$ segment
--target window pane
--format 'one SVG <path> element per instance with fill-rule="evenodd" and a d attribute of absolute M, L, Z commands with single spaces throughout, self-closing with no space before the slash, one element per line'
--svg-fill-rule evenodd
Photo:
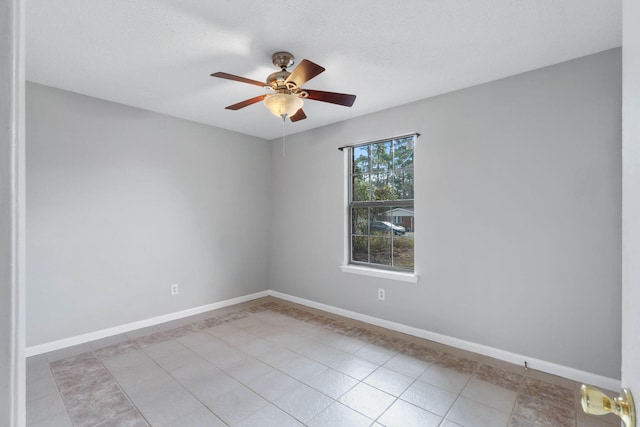
<path fill-rule="evenodd" d="M 357 174 L 361 174 L 370 172 L 370 162 L 369 155 L 370 147 L 368 144 L 367 146 L 353 147 L 353 169 L 352 173 Z"/>
<path fill-rule="evenodd" d="M 352 236 L 352 261 L 365 262 L 369 263 L 368 254 L 368 236 Z"/>
<path fill-rule="evenodd" d="M 371 236 L 370 241 L 370 249 L 371 263 L 386 265 L 391 265 L 391 238 L 387 237 L 377 236 Z"/>
<path fill-rule="evenodd" d="M 413 270 L 414 264 L 414 211 L 413 207 L 414 191 L 414 136 L 405 137 L 376 142 L 352 148 L 350 179 L 351 190 L 350 211 L 351 220 L 349 237 L 351 246 L 351 261 L 358 263 L 369 264 L 388 269 Z"/>
<path fill-rule="evenodd" d="M 390 221 L 393 223 L 393 230 L 395 235 L 403 235 L 409 232 L 413 232 L 414 218 L 414 211 L 413 207 L 403 206 L 405 207 L 394 207 L 385 212 L 385 213 L 391 217 Z"/>
<path fill-rule="evenodd" d="M 413 168 L 414 148 L 414 141 L 412 136 L 408 138 L 394 140 L 394 169 L 409 168 Z"/>
<path fill-rule="evenodd" d="M 408 268 L 414 268 L 414 242 L 413 233 L 411 232 L 399 237 L 397 236 L 393 238 L 393 265 L 397 267 Z"/>
<path fill-rule="evenodd" d="M 395 171 L 394 177 L 393 188 L 393 194 L 394 200 L 399 200 L 414 199 L 414 176 L 413 169 L 401 169 Z"/>
<path fill-rule="evenodd" d="M 353 182 L 352 193 L 353 201 L 369 201 L 371 197 L 371 179 L 369 174 L 363 175 L 353 175 Z"/>
<path fill-rule="evenodd" d="M 384 236 L 391 237 L 392 227 L 390 211 L 388 207 L 381 207 L 379 208 L 371 208 L 371 220 L 370 225 L 371 235 Z"/>
<path fill-rule="evenodd" d="M 368 208 L 352 208 L 352 233 L 358 235 L 369 235 L 369 219 L 368 221 L 369 212 Z"/>
<path fill-rule="evenodd" d="M 393 162 L 391 150 L 391 141 L 385 141 L 387 142 L 382 142 L 371 145 L 371 164 L 372 172 L 385 172 L 392 169 Z"/>
<path fill-rule="evenodd" d="M 391 172 L 382 172 L 384 173 L 371 174 L 371 184 L 373 192 L 372 196 L 374 200 L 393 200 L 393 187 L 392 185 L 393 181 Z"/>

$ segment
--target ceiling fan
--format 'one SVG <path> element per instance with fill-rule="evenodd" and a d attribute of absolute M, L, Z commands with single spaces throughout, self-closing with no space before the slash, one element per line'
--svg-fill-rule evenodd
<path fill-rule="evenodd" d="M 306 115 L 302 109 L 304 99 L 313 100 L 351 107 L 355 101 L 355 95 L 321 91 L 301 88 L 305 83 L 325 71 L 325 68 L 305 59 L 291 72 L 286 69 L 294 64 L 294 56 L 287 52 L 278 52 L 272 55 L 272 63 L 281 70 L 268 75 L 266 83 L 222 72 L 214 72 L 211 76 L 250 84 L 266 88 L 274 92 L 261 95 L 226 107 L 230 110 L 237 110 L 262 101 L 273 114 L 285 120 L 287 116 L 293 122 L 305 119 Z"/>

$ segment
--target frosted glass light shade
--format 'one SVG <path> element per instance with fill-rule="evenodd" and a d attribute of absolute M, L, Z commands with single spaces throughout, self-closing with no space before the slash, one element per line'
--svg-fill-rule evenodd
<path fill-rule="evenodd" d="M 272 94 L 266 96 L 263 102 L 272 113 L 273 114 L 278 117 L 286 116 L 291 117 L 304 105 L 302 99 L 297 96 L 288 94 Z"/>

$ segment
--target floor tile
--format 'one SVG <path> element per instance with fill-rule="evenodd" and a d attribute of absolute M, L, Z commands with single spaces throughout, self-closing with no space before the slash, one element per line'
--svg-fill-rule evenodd
<path fill-rule="evenodd" d="M 404 354 L 396 354 L 383 365 L 384 367 L 409 377 L 416 379 L 429 367 L 429 363 Z"/>
<path fill-rule="evenodd" d="M 163 331 L 159 331 L 149 335 L 144 335 L 139 337 L 131 340 L 139 347 L 143 348 L 147 346 L 155 344 L 166 341 L 172 339 L 172 338 L 167 332 Z"/>
<path fill-rule="evenodd" d="M 162 328 L 165 334 L 173 340 L 177 340 L 180 338 L 193 335 L 198 333 L 202 328 L 199 328 L 198 325 L 192 323 L 188 323 L 183 325 L 172 328 Z"/>
<path fill-rule="evenodd" d="M 325 427 L 329 426 L 334 427 L 367 427 L 371 425 L 372 420 L 358 412 L 338 402 L 334 402 L 318 414 L 306 424 L 310 427 Z"/>
<path fill-rule="evenodd" d="M 250 356 L 243 352 L 235 348 L 229 347 L 230 348 L 221 349 L 217 351 L 209 353 L 202 354 L 202 357 L 210 362 L 219 368 L 225 370 L 232 366 L 241 360 L 249 360 Z"/>
<path fill-rule="evenodd" d="M 243 386 L 240 386 L 220 395 L 216 398 L 205 402 L 208 408 L 216 415 L 226 423 L 230 425 L 234 425 L 238 423 L 269 404 L 270 403 L 251 390 Z"/>
<path fill-rule="evenodd" d="M 40 379 L 26 382 L 26 400 L 27 402 L 44 397 L 48 395 L 57 394 L 58 390 L 57 386 L 53 378 L 48 371 L 46 376 Z"/>
<path fill-rule="evenodd" d="M 124 388 L 130 388 L 149 381 L 166 378 L 166 379 L 170 378 L 169 374 L 155 363 L 152 361 L 139 365 L 127 368 L 117 372 L 114 375 L 120 385 Z"/>
<path fill-rule="evenodd" d="M 477 370 L 474 374 L 474 377 L 512 391 L 517 392 L 521 383 L 524 379 L 524 375 L 509 370 L 494 366 L 483 364 Z"/>
<path fill-rule="evenodd" d="M 218 335 L 219 339 L 227 343 L 236 347 L 250 342 L 256 339 L 256 335 L 236 327 L 234 332 L 222 335 Z M 210 329 L 207 333 L 217 336 Z"/>
<path fill-rule="evenodd" d="M 378 368 L 380 366 L 355 356 L 351 355 L 332 365 L 333 368 L 356 379 L 361 380 L 365 378 Z"/>
<path fill-rule="evenodd" d="M 523 399 L 523 396 L 519 396 L 512 416 L 522 423 L 526 422 L 544 425 L 551 425 L 559 427 L 572 427 L 575 423 L 575 419 L 573 414 L 550 406 L 546 407 L 542 404 L 529 405 L 529 398 Z"/>
<path fill-rule="evenodd" d="M 490 383 L 480 380 L 476 378 L 472 378 L 465 387 L 461 394 L 461 395 L 467 398 L 494 408 L 502 412 L 510 414 L 512 412 L 516 399 L 517 393 L 508 389 L 500 387 Z"/>
<path fill-rule="evenodd" d="M 152 426 L 159 426 L 168 424 L 177 420 L 203 407 L 199 401 L 184 389 L 176 389 L 165 393 L 156 393 L 153 398 L 149 398 L 135 401 L 136 406 L 142 414 L 149 422 Z"/>
<path fill-rule="evenodd" d="M 609 414 L 602 416 L 598 416 L 582 413 L 577 414 L 577 427 L 613 427 L 611 426 L 621 427 L 620 418 L 613 414 Z"/>
<path fill-rule="evenodd" d="M 186 347 L 179 342 L 175 340 L 170 340 L 145 347 L 143 350 L 150 358 L 155 359 L 165 356 L 173 354 L 177 352 L 185 352 L 189 351 Z"/>
<path fill-rule="evenodd" d="M 202 378 L 193 380 L 185 384 L 189 391 L 206 404 L 214 401 L 222 395 L 233 391 L 242 387 L 242 384 L 229 376 L 223 372 L 219 372 L 204 376 Z"/>
<path fill-rule="evenodd" d="M 384 364 L 396 354 L 395 352 L 374 344 L 368 344 L 360 349 L 353 354 L 360 358 L 368 361 L 375 364 L 380 365 Z"/>
<path fill-rule="evenodd" d="M 145 363 L 149 362 L 151 359 L 141 350 L 137 350 L 135 351 L 128 352 L 106 359 L 102 358 L 100 359 L 104 366 L 112 372 L 120 371 L 125 369 Z"/>
<path fill-rule="evenodd" d="M 355 386 L 358 382 L 357 380 L 349 376 L 331 368 L 329 368 L 306 381 L 306 384 L 328 396 L 334 399 L 337 399 L 349 390 Z"/>
<path fill-rule="evenodd" d="M 257 358 L 262 355 L 266 353 L 270 352 L 278 348 L 278 345 L 270 341 L 260 338 L 256 337 L 252 341 L 236 346 L 241 350 L 246 353 Z"/>
<path fill-rule="evenodd" d="M 278 347 L 270 351 L 255 357 L 258 359 L 270 365 L 279 369 L 288 365 L 292 361 L 300 356 L 300 355 L 286 348 Z"/>
<path fill-rule="evenodd" d="M 388 427 L 438 427 L 442 421 L 442 417 L 406 402 L 402 400 L 397 400 L 378 420 L 378 422 Z"/>
<path fill-rule="evenodd" d="M 291 361 L 287 364 L 278 368 L 283 372 L 301 381 L 307 380 L 325 370 L 327 366 L 312 360 L 304 356 L 299 356 Z"/>
<path fill-rule="evenodd" d="M 226 424 L 216 416 L 208 409 L 204 407 L 200 407 L 167 424 L 166 427 L 226 427 Z"/>
<path fill-rule="evenodd" d="M 447 417 L 447 419 L 467 427 L 505 427 L 508 425 L 509 415 L 490 407 L 463 397 L 460 397 L 455 403 Z"/>
<path fill-rule="evenodd" d="M 73 424 L 79 427 L 91 427 L 109 420 L 117 418 L 135 409 L 127 397 L 116 386 L 99 394 L 85 394 L 75 395 L 64 398 L 64 402 Z"/>
<path fill-rule="evenodd" d="M 345 358 L 349 354 L 325 344 L 319 343 L 315 343 L 312 345 L 297 349 L 298 353 L 318 362 L 328 366 L 333 364 Z"/>
<path fill-rule="evenodd" d="M 120 414 L 101 423 L 96 425 L 95 427 L 110 427 L 114 426 L 121 427 L 148 427 L 149 425 L 147 422 L 137 409 L 133 409 L 133 410 Z"/>
<path fill-rule="evenodd" d="M 130 341 L 124 341 L 119 343 L 114 344 L 94 350 L 94 354 L 99 358 L 104 361 L 109 360 L 123 354 L 134 352 L 141 349 L 134 343 Z"/>
<path fill-rule="evenodd" d="M 204 359 L 197 359 L 193 361 L 193 363 L 184 365 L 169 371 L 170 375 L 185 385 L 200 381 L 218 374 L 222 371 Z"/>
<path fill-rule="evenodd" d="M 185 366 L 194 365 L 201 363 L 210 363 L 189 349 L 183 348 L 185 349 L 180 350 L 158 357 L 152 355 L 152 359 L 162 368 L 168 372 L 171 372 Z"/>
<path fill-rule="evenodd" d="M 471 377 L 470 375 L 460 373 L 450 369 L 434 365 L 428 367 L 425 371 L 418 379 L 421 381 L 437 386 L 437 387 L 457 394 L 461 392 Z"/>
<path fill-rule="evenodd" d="M 401 399 L 440 416 L 445 416 L 457 398 L 457 395 L 429 384 L 419 381 L 415 381 L 400 397 Z"/>
<path fill-rule="evenodd" d="M 433 360 L 433 364 L 459 372 L 465 374 L 471 375 L 475 370 L 479 364 L 479 361 L 449 353 L 444 353 L 443 355 Z M 457 353 L 454 348 L 451 353 Z"/>
<path fill-rule="evenodd" d="M 573 391 L 558 385 L 547 383 L 537 380 L 526 378 L 516 399 L 516 406 L 514 412 L 519 418 L 530 421 L 541 423 L 552 424 L 560 426 L 570 426 L 575 424 L 575 415 L 577 391 Z"/>
<path fill-rule="evenodd" d="M 275 369 L 269 365 L 256 359 L 251 358 L 249 359 L 243 359 L 234 364 L 230 365 L 225 371 L 228 375 L 245 384 L 246 384 L 254 380 L 265 376 L 270 373 L 275 371 Z"/>
<path fill-rule="evenodd" d="M 26 412 L 27 423 L 29 424 L 58 416 L 60 414 L 67 414 L 61 398 L 59 394 L 51 394 L 40 398 L 29 401 L 26 404 Z"/>
<path fill-rule="evenodd" d="M 374 420 L 383 413 L 397 399 L 391 395 L 366 384 L 360 383 L 340 398 L 339 401 L 345 405 Z"/>
<path fill-rule="evenodd" d="M 360 349 L 366 345 L 366 343 L 360 340 L 340 335 L 338 335 L 334 338 L 325 344 L 327 344 L 342 351 L 346 353 L 352 354 Z"/>
<path fill-rule="evenodd" d="M 248 382 L 246 385 L 251 389 L 266 399 L 273 402 L 281 396 L 290 392 L 301 385 L 299 381 L 279 371 L 272 371 L 264 376 Z"/>
<path fill-rule="evenodd" d="M 533 369 L 529 369 L 524 372 L 525 377 L 529 379 L 541 381 L 545 383 L 551 384 L 563 387 L 571 390 L 576 389 L 577 385 L 575 381 L 565 378 Z"/>
<path fill-rule="evenodd" d="M 205 342 L 190 348 L 193 352 L 203 357 L 233 348 L 233 347 L 212 336 L 209 340 Z"/>
<path fill-rule="evenodd" d="M 415 379 L 396 372 L 384 367 L 381 367 L 365 378 L 364 382 L 370 385 L 397 397 L 401 395 L 415 380 Z"/>
<path fill-rule="evenodd" d="M 270 404 L 259 410 L 249 417 L 237 424 L 236 427 L 304 427 L 304 425 L 274 405 Z"/>
<path fill-rule="evenodd" d="M 46 354 L 39 354 L 41 355 L 31 356 L 25 359 L 25 364 L 27 381 L 30 375 L 34 375 L 39 378 L 42 374 L 50 372 L 48 360 Z"/>
<path fill-rule="evenodd" d="M 299 386 L 292 391 L 282 396 L 273 403 L 284 411 L 300 421 L 305 423 L 331 404 L 334 400 L 304 384 Z"/>
<path fill-rule="evenodd" d="M 120 384 L 123 390 L 134 404 L 155 399 L 156 399 L 170 393 L 178 393 L 183 390 L 183 386 L 176 380 L 167 374 L 166 375 L 157 377 L 141 383 L 135 383 L 128 385 L 125 387 Z"/>
<path fill-rule="evenodd" d="M 27 417 L 26 426 L 29 427 L 74 427 L 68 415 L 65 410 L 65 412 L 61 412 L 36 421 L 32 421 L 28 412 Z"/>

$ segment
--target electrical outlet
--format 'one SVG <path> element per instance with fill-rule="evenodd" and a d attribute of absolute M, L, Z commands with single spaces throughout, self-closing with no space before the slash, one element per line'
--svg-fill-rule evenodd
<path fill-rule="evenodd" d="M 378 299 L 382 301 L 386 300 L 385 299 L 385 289 L 381 288 L 379 288 L 378 291 Z"/>
<path fill-rule="evenodd" d="M 179 285 L 177 284 L 172 284 L 170 289 L 171 295 L 177 295 L 179 292 Z"/>

